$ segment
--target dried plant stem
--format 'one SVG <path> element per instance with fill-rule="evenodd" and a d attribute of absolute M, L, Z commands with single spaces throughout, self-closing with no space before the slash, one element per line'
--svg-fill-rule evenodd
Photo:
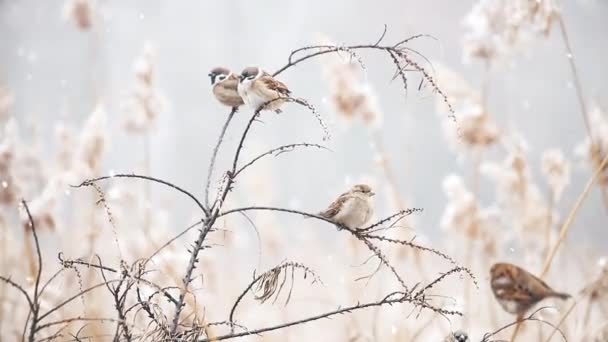
<path fill-rule="evenodd" d="M 587 299 L 583 318 L 582 323 L 583 327 L 582 331 L 586 331 L 586 329 L 589 324 L 592 310 L 593 306 L 593 299 L 590 295 Z"/>
<path fill-rule="evenodd" d="M 550 341 L 557 331 L 559 331 L 559 327 L 564 323 L 567 318 L 571 313 L 574 309 L 578 303 L 578 300 L 575 300 L 568 309 L 560 318 L 560 319 L 553 329 L 546 340 L 546 342 L 550 342 Z"/>
<path fill-rule="evenodd" d="M 588 182 L 583 190 L 574 206 L 570 212 L 562 227 L 558 240 L 553 248 L 549 254 L 542 271 L 540 278 L 544 278 L 547 274 L 552 264 L 554 258 L 558 250 L 565 238 L 572 225 L 572 223 L 579 209 L 582 205 L 592 187 L 602 173 L 603 169 L 608 163 L 608 156 L 606 156 L 599 166 L 595 173 Z"/>
<path fill-rule="evenodd" d="M 602 194 L 604 205 L 605 208 L 608 213 L 608 186 L 602 186 Z"/>
<path fill-rule="evenodd" d="M 381 163 L 382 168 L 386 180 L 392 193 L 393 201 L 397 204 L 398 210 L 407 210 L 407 204 L 401 195 L 398 189 L 399 189 L 393 166 L 384 147 L 384 142 L 379 132 L 375 132 L 373 135 L 374 142 L 378 151 L 382 158 Z M 405 250 L 412 252 L 413 259 L 418 271 L 422 274 L 424 279 L 426 279 L 426 273 L 421 263 L 421 259 L 419 254 L 419 250 L 415 249 L 413 250 Z"/>
<path fill-rule="evenodd" d="M 560 13 L 558 15 L 558 21 L 562 38 L 564 42 L 567 55 L 573 78 L 574 86 L 576 90 L 577 96 L 582 113 L 583 118 L 589 137 L 593 140 L 591 132 L 590 120 L 589 120 L 587 108 L 581 83 L 574 59 L 568 36 L 563 18 Z"/>
<path fill-rule="evenodd" d="M 514 342 L 521 327 L 522 323 L 522 317 L 521 315 L 517 317 L 517 322 L 515 328 L 511 337 L 509 341 L 512 342 Z"/>
<path fill-rule="evenodd" d="M 34 342 L 37 329 L 38 322 L 42 317 L 39 318 L 40 306 L 39 293 L 39 289 L 40 281 L 42 270 L 42 259 L 40 247 L 35 225 L 34 219 L 33 219 L 28 206 L 24 199 L 21 203 L 27 215 L 28 221 L 28 227 L 30 228 L 35 241 L 35 245 L 36 249 L 38 265 L 34 288 L 34 294 L 32 299 L 31 314 L 31 321 L 29 339 L 30 342 Z"/>
<path fill-rule="evenodd" d="M 584 94 L 582 88 L 582 83 L 575 63 L 569 38 L 563 18 L 561 14 L 557 14 L 561 35 L 564 42 L 568 60 L 572 74 L 574 85 L 581 110 L 587 133 L 592 147 L 596 144 L 592 133 L 590 120 Z M 600 185 L 605 208 L 608 212 L 608 186 L 604 186 Z"/>
<path fill-rule="evenodd" d="M 553 222 L 553 216 L 552 214 L 555 207 L 556 201 L 555 192 L 551 191 L 550 199 L 547 214 L 547 219 L 545 230 L 545 238 L 544 257 L 545 261 L 549 256 L 551 241 L 551 234 Z"/>
<path fill-rule="evenodd" d="M 479 193 L 481 156 L 481 150 L 473 149 L 472 162 L 471 185 L 472 192 L 475 198 L 479 198 Z M 474 243 L 473 236 L 477 236 L 477 232 L 469 231 L 466 237 L 465 264 L 472 268 Z M 469 281 L 464 288 L 464 307 L 463 311 L 467 313 L 463 318 L 463 325 L 468 328 L 469 326 L 469 316 L 471 316 L 470 307 L 470 301 L 472 289 Z M 476 225 L 470 227 L 469 230 L 478 229 Z"/>
<path fill-rule="evenodd" d="M 148 233 L 150 228 L 151 222 L 149 208 L 149 204 L 151 200 L 151 194 L 150 183 L 144 183 L 144 189 L 145 199 L 147 202 L 143 209 L 145 210 L 144 217 L 144 225 L 143 223 L 144 236 L 151 242 L 150 238 Z M 151 173 L 151 156 L 150 137 L 149 130 L 146 130 L 143 136 L 144 171 L 144 175 L 149 176 Z"/>
<path fill-rule="evenodd" d="M 399 210 L 403 210 L 407 208 L 406 202 L 403 199 L 398 190 L 398 186 L 393 168 L 390 159 L 388 159 L 388 155 L 384 147 L 384 143 L 380 132 L 375 132 L 373 135 L 373 140 L 380 155 L 382 159 L 382 163 L 381 163 L 383 172 L 391 190 L 392 195 L 393 199 L 397 205 Z"/>

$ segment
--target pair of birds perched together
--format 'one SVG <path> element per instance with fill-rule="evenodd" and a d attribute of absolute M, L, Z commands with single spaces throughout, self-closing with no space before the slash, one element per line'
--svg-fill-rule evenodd
<path fill-rule="evenodd" d="M 265 104 L 264 110 L 271 110 L 277 113 L 281 112 L 280 106 L 285 102 L 283 99 L 290 96 L 291 92 L 285 84 L 277 80 L 271 75 L 258 67 L 247 67 L 238 76 L 225 67 L 216 67 L 209 72 L 214 96 L 220 103 L 233 108 L 237 108 L 245 103 L 255 110 Z M 373 213 L 371 198 L 374 194 L 370 186 L 363 184 L 357 184 L 348 191 L 342 194 L 323 211 L 318 215 L 337 224 L 352 229 L 360 228 L 369 221 Z"/>
<path fill-rule="evenodd" d="M 280 100 L 290 96 L 291 92 L 286 85 L 258 67 L 247 67 L 238 76 L 225 67 L 218 67 L 211 70 L 209 74 L 213 88 L 213 94 L 220 103 L 233 108 L 238 108 L 245 103 L 255 110 L 265 104 L 264 110 L 270 110 L 280 113 L 280 107 L 286 101 Z M 567 300 L 571 295 L 555 291 L 539 278 L 520 267 L 509 263 L 496 263 L 490 269 L 491 287 L 494 295 L 505 311 L 517 315 L 518 321 L 531 308 L 539 302 L 547 298 L 553 297 Z M 354 230 L 361 228 L 369 221 L 373 213 L 371 198 L 374 194 L 370 186 L 363 184 L 357 184 L 348 191 L 342 194 L 318 215 L 341 226 Z M 465 333 L 456 333 L 449 336 L 445 341 L 456 341 L 460 342 L 469 341 Z"/>
<path fill-rule="evenodd" d="M 262 105 L 266 103 L 268 104 L 262 109 L 275 111 L 277 113 L 281 112 L 280 108 L 285 101 L 280 99 L 289 97 L 291 92 L 285 84 L 277 80 L 271 75 L 258 67 L 246 67 L 239 76 L 227 68 L 223 67 L 216 67 L 210 71 L 208 75 L 211 80 L 213 94 L 220 103 L 233 108 L 237 108 L 246 103 L 249 106 L 255 111 Z"/>

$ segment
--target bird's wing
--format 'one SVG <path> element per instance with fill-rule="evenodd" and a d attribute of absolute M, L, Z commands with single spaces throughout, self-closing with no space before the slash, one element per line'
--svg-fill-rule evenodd
<path fill-rule="evenodd" d="M 342 193 L 336 200 L 332 202 L 326 210 L 319 213 L 319 216 L 329 219 L 333 218 L 340 210 L 343 206 L 345 202 L 349 199 L 349 196 L 347 196 L 347 193 Z"/>
<path fill-rule="evenodd" d="M 269 75 L 264 75 L 259 79 L 264 85 L 267 89 L 278 92 L 281 95 L 286 96 L 290 96 L 291 92 L 285 84 Z"/>
<path fill-rule="evenodd" d="M 239 84 L 238 79 L 230 77 L 221 83 L 221 85 L 225 88 L 229 90 L 237 91 L 238 85 Z"/>

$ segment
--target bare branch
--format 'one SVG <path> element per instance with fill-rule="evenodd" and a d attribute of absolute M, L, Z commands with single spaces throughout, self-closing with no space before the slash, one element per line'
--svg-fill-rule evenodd
<path fill-rule="evenodd" d="M 535 317 L 534 316 L 542 310 L 548 309 L 551 307 L 541 307 L 533 312 L 527 317 L 520 320 L 517 320 L 506 325 L 493 332 L 484 334 L 483 338 L 481 342 L 485 342 L 498 341 L 496 340 L 490 340 L 491 337 L 499 333 L 504 330 L 521 323 L 525 321 L 536 321 L 549 326 L 555 329 L 560 333 L 565 342 L 567 339 L 565 335 L 561 330 L 551 323 Z"/>
<path fill-rule="evenodd" d="M 111 283 L 116 283 L 120 281 L 121 280 L 109 280 L 109 281 L 101 283 L 99 283 L 79 292 L 76 294 L 70 297 L 59 304 L 52 308 L 44 314 L 39 317 L 40 322 L 41 321 L 57 310 L 83 295 L 100 287 L 106 286 Z"/>
<path fill-rule="evenodd" d="M 257 335 L 266 332 L 272 331 L 316 321 L 321 319 L 330 318 L 334 316 L 373 307 L 406 303 L 411 303 L 417 306 L 445 315 L 455 315 L 462 316 L 462 312 L 446 310 L 434 307 L 426 303 L 415 300 L 405 295 L 403 295 L 398 298 L 392 299 L 389 297 L 379 301 L 360 304 L 338 309 L 324 313 L 315 315 L 302 319 L 267 327 L 236 333 L 232 333 L 211 338 L 207 338 L 199 339 L 198 342 L 205 342 L 225 340 L 252 335 Z"/>
<path fill-rule="evenodd" d="M 325 150 L 332 151 L 324 146 L 318 144 L 308 143 L 296 143 L 294 144 L 283 145 L 265 152 L 252 159 L 251 161 L 244 165 L 235 173 L 235 177 L 247 168 L 252 165 L 259 160 L 266 156 L 272 155 L 277 156 L 281 154 L 286 152 L 290 152 L 294 150 L 298 147 L 314 147 Z"/>
<path fill-rule="evenodd" d="M 23 287 L 13 281 L 9 278 L 2 276 L 0 276 L 0 280 L 10 285 L 14 288 L 16 289 L 23 294 L 27 301 L 31 311 L 32 309 L 33 311 L 33 303 L 30 297 Z"/>
<path fill-rule="evenodd" d="M 39 311 L 40 307 L 39 296 L 39 288 L 42 270 L 42 257 L 38 238 L 36 230 L 35 223 L 28 206 L 25 200 L 21 200 L 21 204 L 25 211 L 28 219 L 28 223 L 27 227 L 30 228 L 35 241 L 35 245 L 38 261 L 38 268 L 36 276 L 34 290 L 34 294 L 32 302 L 30 307 L 32 311 L 31 320 L 29 339 L 30 342 L 34 342 L 38 323 L 42 318 L 39 318 Z"/>
<path fill-rule="evenodd" d="M 152 177 L 143 175 L 131 174 L 114 174 L 116 175 L 106 176 L 90 179 L 84 181 L 78 185 L 71 185 L 71 187 L 76 188 L 91 186 L 94 183 L 105 180 L 115 178 L 133 178 L 142 179 L 165 185 L 187 196 L 196 203 L 196 204 L 207 217 L 209 214 L 209 212 L 197 198 L 191 193 L 178 186 L 166 181 Z"/>

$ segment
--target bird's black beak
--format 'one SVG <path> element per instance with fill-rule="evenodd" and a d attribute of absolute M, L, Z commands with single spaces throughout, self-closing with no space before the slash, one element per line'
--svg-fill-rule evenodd
<path fill-rule="evenodd" d="M 207 75 L 210 77 L 211 83 L 213 86 L 216 75 L 210 73 L 210 74 Z"/>
<path fill-rule="evenodd" d="M 245 76 L 241 75 L 239 75 L 238 78 L 239 78 L 239 82 L 242 83 L 245 78 Z"/>

